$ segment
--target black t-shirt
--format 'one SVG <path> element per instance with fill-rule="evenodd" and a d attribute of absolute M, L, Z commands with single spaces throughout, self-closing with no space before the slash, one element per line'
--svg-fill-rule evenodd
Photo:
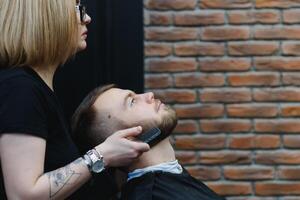
<path fill-rule="evenodd" d="M 64 166 L 78 158 L 79 158 L 79 152 L 71 138 L 69 125 L 65 117 L 57 97 L 55 94 L 38 75 L 35 71 L 28 67 L 19 67 L 17 68 L 0 70 L 0 134 L 7 133 L 22 133 L 28 134 L 42 138 L 46 140 L 46 147 L 44 167 L 45 172 L 48 172 Z M 1 184 L 0 193 L 0 199 L 5 199 L 5 192 L 3 186 L 3 178 L 0 173 L 0 180 Z M 20 168 L 22 168 L 22 164 L 20 162 Z"/>
<path fill-rule="evenodd" d="M 23 133 L 33 135 L 42 138 L 46 140 L 46 147 L 44 169 L 44 173 L 57 169 L 66 165 L 80 157 L 78 150 L 71 138 L 70 126 L 66 119 L 58 99 L 54 92 L 51 90 L 35 71 L 28 67 L 17 68 L 0 70 L 0 135 L 4 133 Z M 116 193 L 117 187 L 109 170 L 106 170 L 100 174 L 83 186 L 67 199 L 78 200 L 82 199 L 89 200 L 100 199 L 105 200 L 110 199 L 111 196 Z M 1 167 L 0 165 L 0 199 L 5 200 L 6 198 Z M 20 168 L 23 166 L 20 163 Z"/>
<path fill-rule="evenodd" d="M 209 188 L 203 183 L 199 181 L 194 178 L 185 170 L 180 174 L 175 174 L 161 171 L 151 172 L 145 174 L 140 177 L 132 179 L 126 183 L 122 190 L 121 200 L 226 200 L 219 196 Z"/>

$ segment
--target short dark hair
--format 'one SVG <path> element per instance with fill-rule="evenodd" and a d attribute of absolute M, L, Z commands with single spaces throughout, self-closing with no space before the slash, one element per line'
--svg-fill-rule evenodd
<path fill-rule="evenodd" d="M 136 122 L 128 123 L 122 119 L 114 116 L 113 120 L 109 110 L 104 107 L 101 107 L 101 110 L 96 108 L 94 105 L 95 101 L 104 93 L 109 90 L 118 87 L 114 84 L 110 84 L 95 88 L 95 89 L 90 92 L 78 107 L 75 112 L 72 118 L 72 126 L 73 138 L 82 154 L 99 144 L 105 141 L 105 139 L 115 132 L 119 130 L 124 129 L 135 126 L 142 125 L 143 127 L 143 132 L 147 131 L 154 126 L 156 126 L 161 129 L 162 133 L 161 136 L 161 140 L 162 140 L 169 136 L 175 127 L 177 123 L 177 119 L 175 111 L 173 116 L 164 119 L 161 124 L 150 123 L 146 123 Z"/>
<path fill-rule="evenodd" d="M 98 97 L 108 90 L 112 88 L 118 87 L 114 84 L 108 84 L 103 86 L 100 86 L 94 89 L 88 94 L 77 108 L 72 117 L 71 123 L 72 133 L 73 138 L 81 153 L 85 153 L 87 151 L 105 140 L 106 138 L 101 137 L 101 133 L 99 131 L 96 121 L 97 116 L 97 112 L 93 106 Z"/>

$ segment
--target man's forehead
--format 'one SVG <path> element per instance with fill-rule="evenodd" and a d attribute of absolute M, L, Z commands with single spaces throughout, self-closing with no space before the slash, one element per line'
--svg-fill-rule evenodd
<path fill-rule="evenodd" d="M 105 106 L 103 107 L 107 107 L 121 105 L 124 98 L 128 92 L 130 92 L 131 91 L 127 90 L 116 88 L 111 88 L 100 95 L 95 102 L 95 106 L 100 107 Z"/>

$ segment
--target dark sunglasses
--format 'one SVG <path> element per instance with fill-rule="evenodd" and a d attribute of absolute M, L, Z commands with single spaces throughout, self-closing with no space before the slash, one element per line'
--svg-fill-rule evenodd
<path fill-rule="evenodd" d="M 75 7 L 78 12 L 79 10 L 80 15 L 80 19 L 82 23 L 84 23 L 86 16 L 87 12 L 86 14 L 86 6 L 81 4 L 81 3 L 75 6 Z"/>

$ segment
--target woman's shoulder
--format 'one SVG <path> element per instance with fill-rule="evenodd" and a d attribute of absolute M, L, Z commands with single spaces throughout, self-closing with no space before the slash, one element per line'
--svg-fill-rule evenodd
<path fill-rule="evenodd" d="M 21 67 L 16 67 L 18 68 L 15 68 L 0 70 L 0 92 L 11 91 L 11 92 L 21 90 L 21 91 L 25 91 L 36 90 L 40 88 L 39 85 L 38 81 L 34 79 L 31 75 L 27 73 L 25 69 Z"/>
<path fill-rule="evenodd" d="M 44 100 L 45 93 L 42 88 L 37 81 L 36 81 L 28 74 L 23 70 L 21 69 L 17 69 L 13 68 L 15 69 L 2 70 L 0 73 L 0 95 L 1 103 L 7 105 L 14 105 L 23 104 L 23 106 L 26 101 L 28 105 L 29 104 L 36 104 L 42 100 L 43 98 Z"/>
<path fill-rule="evenodd" d="M 34 84 L 34 80 L 32 79 L 28 73 L 26 73 L 25 69 L 22 67 L 17 67 L 13 68 L 5 69 L 0 70 L 0 85 L 7 84 L 5 83 L 14 84 Z"/>

